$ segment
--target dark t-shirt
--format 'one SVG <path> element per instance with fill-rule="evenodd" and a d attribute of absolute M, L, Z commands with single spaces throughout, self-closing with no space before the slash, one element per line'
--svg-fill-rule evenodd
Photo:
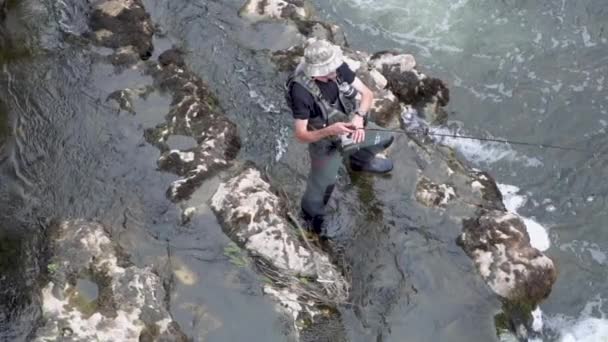
<path fill-rule="evenodd" d="M 319 107 L 315 102 L 313 95 L 308 92 L 303 86 L 297 83 L 294 83 L 291 89 L 292 106 L 291 110 L 294 118 L 304 120 L 322 115 L 321 109 Z M 332 104 L 337 101 L 339 92 L 337 84 L 332 81 L 327 82 L 315 81 L 321 92 L 321 96 L 327 101 Z M 351 84 L 355 81 L 355 73 L 350 69 L 346 63 L 343 63 L 336 71 L 339 78 L 344 82 Z"/>

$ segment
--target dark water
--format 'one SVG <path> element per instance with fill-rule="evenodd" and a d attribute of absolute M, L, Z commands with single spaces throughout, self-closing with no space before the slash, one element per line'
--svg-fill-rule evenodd
<path fill-rule="evenodd" d="M 135 103 L 137 115 L 116 112 L 104 99 L 113 90 L 150 84 L 151 80 L 138 70 L 118 71 L 94 58 L 99 50 L 76 37 L 86 29 L 84 2 L 74 0 L 62 2 L 25 1 L 12 11 L 7 31 L 13 38 L 12 51 L 26 51 L 1 60 L 0 99 L 8 119 L 8 137 L 0 151 L 1 249 L 3 282 L 26 286 L 2 287 L 4 309 L 0 311 L 0 339 L 24 340 L 34 327 L 39 311 L 36 290 L 44 262 L 44 233 L 52 219 L 85 218 L 104 223 L 137 265 L 166 265 L 169 253 L 172 262 L 164 275 L 174 274 L 176 279 L 171 302 L 171 311 L 186 333 L 199 341 L 284 341 L 286 328 L 271 300 L 260 295 L 261 282 L 251 269 L 232 264 L 223 251 L 228 242 L 205 203 L 219 182 L 213 178 L 187 202 L 176 206 L 165 199 L 165 189 L 175 177 L 155 170 L 159 152 L 144 141 L 143 130 L 159 123 L 168 109 L 169 99 L 159 92 Z M 548 340 L 577 328 L 580 321 L 590 323 L 601 332 L 607 325 L 589 318 L 602 316 L 605 309 L 608 236 L 604 228 L 607 191 L 604 184 L 606 109 L 606 41 L 603 34 L 607 6 L 599 1 L 529 3 L 521 1 L 503 1 L 494 5 L 473 1 L 371 1 L 333 0 L 315 3 L 322 15 L 342 24 L 353 47 L 370 51 L 399 48 L 414 54 L 425 72 L 448 80 L 453 93 L 449 111 L 466 133 L 582 147 L 599 151 L 597 157 L 488 144 L 454 144 L 467 159 L 495 175 L 499 182 L 515 185 L 528 201 L 519 211 L 548 227 L 552 244 L 548 252 L 557 262 L 561 272 L 554 291 L 542 308 L 547 316 Z M 353 277 L 353 304 L 343 308 L 344 323 L 351 341 L 496 341 L 493 320 L 500 304 L 475 275 L 474 268 L 453 241 L 461 227 L 444 216 L 418 208 L 411 195 L 415 174 L 376 179 L 343 176 L 330 206 L 332 212 L 331 233 Z M 144 4 L 164 34 L 156 36 L 156 54 L 173 44 L 187 51 L 187 63 L 216 91 L 228 116 L 237 123 L 243 143 L 239 159 L 252 160 L 269 171 L 276 183 L 297 199 L 303 188 L 307 169 L 304 146 L 292 142 L 289 116 L 282 105 L 282 75 L 270 64 L 267 50 L 291 45 L 279 24 L 246 24 L 236 14 L 243 1 L 148 1 Z M 198 213 L 189 225 L 180 225 L 180 213 L 187 207 L 196 207 Z M 587 341 L 606 335 L 591 335 L 585 330 Z"/>

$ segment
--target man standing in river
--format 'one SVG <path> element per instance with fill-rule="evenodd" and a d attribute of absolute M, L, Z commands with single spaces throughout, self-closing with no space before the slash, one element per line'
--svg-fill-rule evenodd
<path fill-rule="evenodd" d="M 291 108 L 295 124 L 295 137 L 300 142 L 308 144 L 311 164 L 306 190 L 301 202 L 302 215 L 316 234 L 324 233 L 322 227 L 324 221 L 325 209 L 335 185 L 339 168 L 343 158 L 347 158 L 351 170 L 383 174 L 392 171 L 393 163 L 388 159 L 377 157 L 376 154 L 389 146 L 394 139 L 388 132 L 365 131 L 366 127 L 378 127 L 368 122 L 368 113 L 373 101 L 373 93 L 355 74 L 343 60 L 341 49 L 325 40 L 313 40 L 309 41 L 304 51 L 304 58 L 286 82 L 286 96 L 288 104 Z M 361 96 L 358 106 L 355 97 L 358 92 Z"/>

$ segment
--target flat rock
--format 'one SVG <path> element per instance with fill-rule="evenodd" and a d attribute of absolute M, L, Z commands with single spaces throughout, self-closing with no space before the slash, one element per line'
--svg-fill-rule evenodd
<path fill-rule="evenodd" d="M 42 291 L 43 304 L 42 306 L 43 324 L 37 331 L 34 341 L 55 341 L 59 340 L 82 341 L 138 341 L 147 340 L 186 341 L 187 339 L 171 316 L 165 305 L 166 294 L 162 281 L 149 267 L 141 268 L 129 264 L 110 239 L 103 226 L 96 223 L 80 220 L 62 222 L 54 229 L 51 246 L 52 256 L 48 265 L 50 280 Z"/>
<path fill-rule="evenodd" d="M 349 285 L 336 267 L 330 261 L 328 255 L 298 235 L 301 231 L 288 222 L 281 199 L 272 192 L 269 184 L 262 177 L 261 173 L 254 167 L 247 166 L 232 178 L 221 184 L 211 200 L 211 207 L 218 218 L 226 234 L 239 246 L 247 251 L 255 260 L 263 274 L 272 281 L 264 288 L 264 292 L 279 301 L 283 310 L 287 311 L 296 321 L 304 316 L 310 318 L 320 314 L 319 306 L 332 307 L 345 301 L 348 295 Z"/>

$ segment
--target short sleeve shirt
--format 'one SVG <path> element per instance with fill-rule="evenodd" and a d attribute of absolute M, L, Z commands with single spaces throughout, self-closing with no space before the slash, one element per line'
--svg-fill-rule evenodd
<path fill-rule="evenodd" d="M 291 88 L 292 108 L 291 108 L 294 119 L 300 119 L 305 120 L 323 115 L 321 109 L 315 101 L 314 97 L 301 85 L 295 82 Z M 331 81 L 329 82 L 315 81 L 320 90 L 322 97 L 330 103 L 334 103 L 338 100 L 339 91 L 336 82 Z M 336 71 L 339 78 L 343 81 L 352 84 L 355 79 L 355 73 L 350 69 L 346 63 L 343 63 Z M 345 109 L 339 108 L 343 111 Z"/>

